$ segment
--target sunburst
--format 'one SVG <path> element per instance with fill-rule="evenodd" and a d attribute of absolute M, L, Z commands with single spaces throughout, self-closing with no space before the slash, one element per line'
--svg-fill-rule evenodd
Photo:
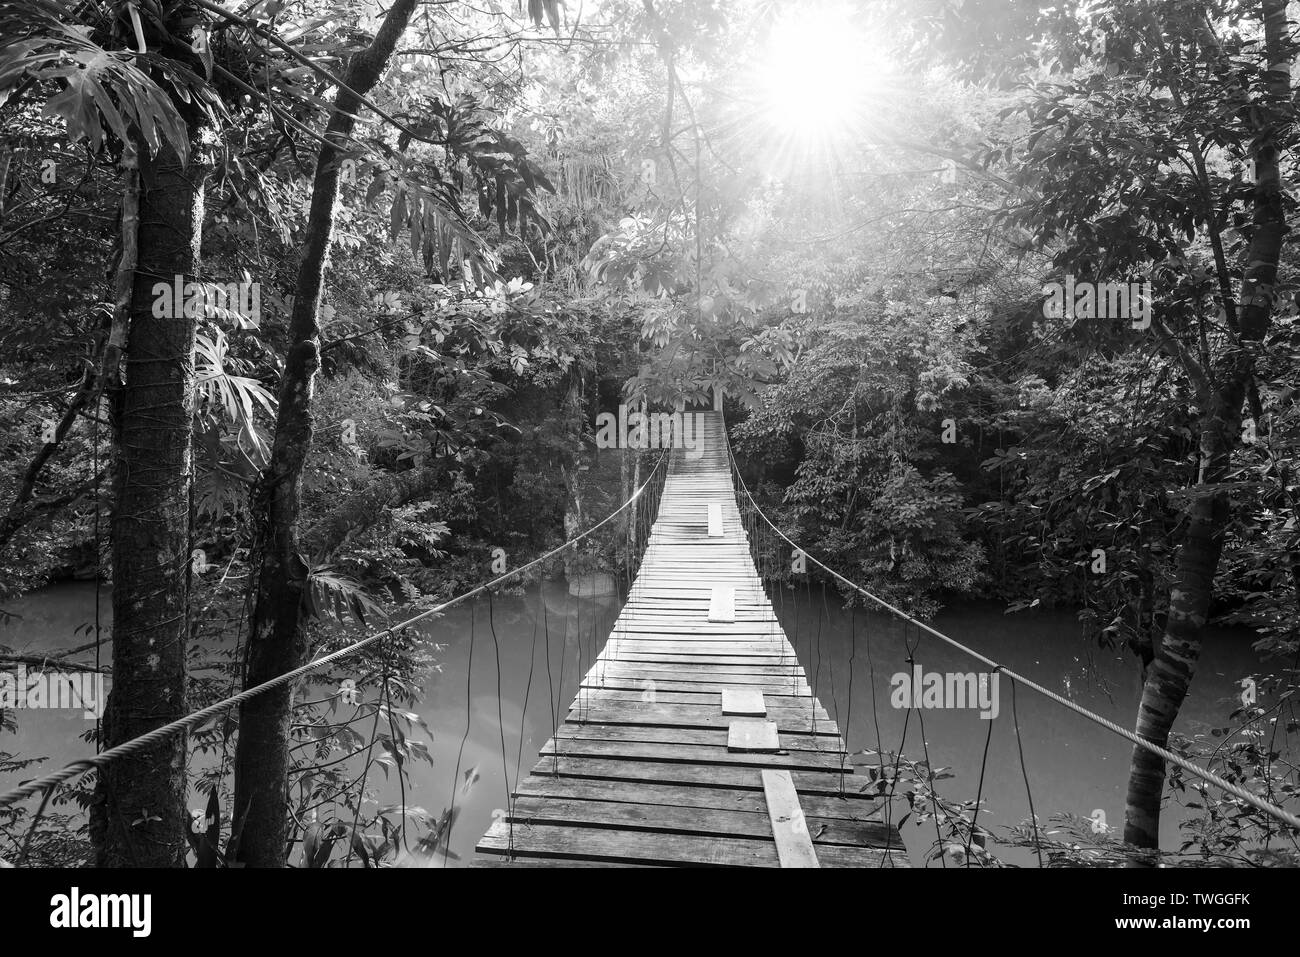
<path fill-rule="evenodd" d="M 879 138 L 887 116 L 901 100 L 893 67 L 868 24 L 861 5 L 824 0 L 787 6 L 770 24 L 766 37 L 743 76 L 746 108 L 743 116 L 735 116 L 729 131 L 765 171 L 787 181 L 838 174 L 852 155 Z"/>

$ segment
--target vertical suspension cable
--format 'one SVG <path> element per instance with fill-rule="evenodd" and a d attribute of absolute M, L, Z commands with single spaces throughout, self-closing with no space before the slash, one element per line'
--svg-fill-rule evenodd
<path fill-rule="evenodd" d="M 470 641 L 466 677 L 466 725 L 460 744 L 454 771 L 451 781 L 451 797 L 447 832 L 444 842 L 444 869 L 447 865 L 456 814 L 456 796 L 463 753 L 470 731 L 472 719 L 472 676 L 475 635 L 475 610 L 477 602 L 470 604 L 471 621 L 470 626 Z"/>
<path fill-rule="evenodd" d="M 523 702 L 520 711 L 520 726 L 517 751 L 515 780 L 517 786 L 521 777 L 522 761 L 522 754 L 527 723 L 527 714 L 535 668 L 535 658 L 537 646 L 538 622 L 534 617 L 530 648 L 529 669 Z"/>
<path fill-rule="evenodd" d="M 899 771 L 908 730 L 912 713 L 915 709 L 913 700 L 909 697 L 908 708 L 905 715 L 899 742 L 894 752 L 894 758 L 886 805 L 886 829 L 892 825 L 893 801 L 899 777 Z M 909 671 L 914 657 L 914 646 L 910 643 L 907 632 L 907 624 L 904 620 L 902 634 L 905 653 L 905 663 L 909 665 Z M 884 867 L 884 856 L 879 866 Z"/>
<path fill-rule="evenodd" d="M 965 850 L 965 866 L 969 868 L 970 852 L 971 844 L 977 834 L 977 822 L 982 800 L 982 792 L 993 730 L 994 720 L 988 719 L 988 730 L 984 746 L 977 789 L 977 793 L 968 837 Z M 985 866 L 981 858 L 981 867 Z"/>
<path fill-rule="evenodd" d="M 1043 866 L 1041 842 L 1038 824 L 1026 765 L 1024 757 L 1023 745 L 1018 718 L 1016 698 L 1016 682 L 1012 681 L 1012 711 L 1021 768 L 1026 790 L 1030 813 L 1030 817 L 1039 867 Z"/>
<path fill-rule="evenodd" d="M 503 775 L 503 781 L 506 791 L 507 829 L 508 830 L 507 859 L 513 858 L 513 793 L 508 771 L 507 750 L 504 733 L 502 682 L 499 639 L 495 629 L 493 592 L 490 588 L 487 592 L 489 627 L 494 647 L 496 674 L 496 690 L 499 734 Z"/>
<path fill-rule="evenodd" d="M 820 701 L 820 678 L 822 661 L 821 654 L 821 635 L 823 623 L 822 613 L 824 604 L 818 605 L 810 594 L 809 600 L 816 610 L 816 620 L 811 643 L 814 670 L 810 687 L 812 693 L 809 698 L 809 707 L 812 718 L 813 734 L 817 732 L 817 708 Z M 822 594 L 824 599 L 826 585 L 824 580 L 821 584 Z"/>
<path fill-rule="evenodd" d="M 566 575 L 564 585 L 565 595 L 564 604 L 563 631 L 561 641 L 561 660 L 559 676 L 559 684 L 556 701 L 557 721 L 555 735 L 555 739 L 558 744 L 559 727 L 568 720 L 568 713 L 562 710 L 564 706 L 564 676 L 567 669 L 568 625 L 569 620 L 568 595 L 568 583 Z M 558 747 L 553 747 L 554 769 L 558 775 Z"/>
<path fill-rule="evenodd" d="M 539 598 L 542 610 L 548 684 L 548 698 L 551 714 L 551 736 L 552 742 L 558 733 L 559 723 L 558 710 L 560 706 L 559 696 L 563 693 L 562 683 L 563 651 L 561 665 L 560 688 L 556 688 L 551 661 L 551 644 L 549 630 L 549 619 L 548 608 L 541 588 L 539 588 Z M 558 758 L 553 747 L 552 751 L 553 763 L 553 772 L 558 775 Z"/>
<path fill-rule="evenodd" d="M 577 673 L 579 681 L 578 698 L 579 723 L 585 723 L 586 697 L 589 685 L 588 676 L 589 669 L 586 657 L 586 651 L 582 629 L 582 574 L 579 550 L 575 544 L 574 551 L 573 567 L 576 573 L 575 580 L 568 583 L 574 606 L 574 626 L 577 648 Z M 572 589 L 575 583 L 577 587 L 577 593 Z"/>
<path fill-rule="evenodd" d="M 829 657 L 828 671 L 829 677 L 829 683 L 834 723 L 840 727 L 840 715 L 836 685 L 834 648 L 832 647 Z M 823 581 L 822 598 L 822 613 L 824 613 L 827 623 L 831 624 L 831 616 L 827 599 L 827 587 Z"/>
<path fill-rule="evenodd" d="M 872 651 L 872 644 L 869 633 L 865 645 L 868 664 L 872 705 L 872 714 L 876 740 L 876 751 L 878 759 L 879 771 L 883 780 L 884 768 L 883 745 L 880 728 L 876 684 L 876 675 L 874 667 L 874 657 Z"/>
<path fill-rule="evenodd" d="M 935 829 L 936 839 L 936 847 L 943 869 L 947 869 L 947 856 L 944 850 L 944 844 L 940 828 L 937 801 L 934 789 L 934 771 L 928 748 L 928 740 L 925 727 L 924 716 L 925 706 L 923 700 L 921 706 L 917 710 L 918 721 L 922 743 L 922 751 L 926 766 L 927 788 L 930 794 L 931 811 Z M 914 647 L 919 647 L 921 636 L 919 629 L 912 626 L 916 634 L 916 641 Z M 913 687 L 913 698 L 915 699 L 917 689 Z"/>
<path fill-rule="evenodd" d="M 847 712 L 845 724 L 840 727 L 842 739 L 840 746 L 840 794 L 842 798 L 845 793 L 845 782 L 846 766 L 851 748 L 852 720 L 854 685 L 854 674 L 856 654 L 856 603 L 850 607 L 850 648 L 848 670 Z"/>

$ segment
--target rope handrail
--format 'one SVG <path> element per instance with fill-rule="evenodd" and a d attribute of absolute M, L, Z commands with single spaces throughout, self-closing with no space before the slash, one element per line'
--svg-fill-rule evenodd
<path fill-rule="evenodd" d="M 666 449 L 660 455 L 649 475 L 625 502 L 599 522 L 555 548 L 525 564 L 472 589 L 330 654 L 314 660 L 272 679 L 215 703 L 91 757 L 72 762 L 57 771 L 34 779 L 0 794 L 0 809 L 31 797 L 117 759 L 158 744 L 266 691 L 297 679 L 356 653 L 364 648 L 477 595 L 481 594 L 551 558 L 597 531 L 638 500 L 650 485 L 668 457 Z"/>
<path fill-rule="evenodd" d="M 954 648 L 987 665 L 993 670 L 1061 705 L 1134 744 L 1145 749 L 1191 774 L 1300 831 L 1300 817 L 1285 810 L 1203 768 L 1162 746 L 1154 743 L 989 658 L 922 622 L 835 571 L 792 540 L 771 521 L 754 499 L 740 473 L 724 423 L 723 433 L 729 464 L 741 490 L 755 511 L 777 535 L 806 558 L 837 580 L 903 620 L 909 622 Z"/>

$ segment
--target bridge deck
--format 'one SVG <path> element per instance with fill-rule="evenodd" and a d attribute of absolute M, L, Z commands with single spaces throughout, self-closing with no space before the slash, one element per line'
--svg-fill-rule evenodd
<path fill-rule="evenodd" d="M 882 822 L 880 800 L 862 796 L 837 727 L 812 693 L 794 651 L 778 623 L 753 564 L 733 491 L 718 414 L 705 414 L 703 454 L 696 458 L 675 452 L 641 569 L 605 647 L 584 679 L 565 719 L 527 778 L 518 784 L 512 812 L 496 821 L 478 845 L 475 866 L 601 866 L 662 865 L 812 866 L 811 853 L 819 866 L 907 866 L 907 857 L 896 828 Z M 761 741 L 765 721 L 774 723 L 778 741 Z M 751 714 L 723 714 L 724 692 L 730 709 Z M 725 589 L 734 589 L 734 606 L 728 603 Z M 767 714 L 753 717 L 755 703 Z"/>

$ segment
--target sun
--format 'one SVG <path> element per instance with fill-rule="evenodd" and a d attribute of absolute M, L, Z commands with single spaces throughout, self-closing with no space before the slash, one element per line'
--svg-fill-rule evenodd
<path fill-rule="evenodd" d="M 858 12 L 846 3 L 827 2 L 802 4 L 789 8 L 771 24 L 766 42 L 756 60 L 753 83 L 758 131 L 766 147 L 779 154 L 784 164 L 834 156 L 866 135 L 889 80 L 889 65 Z"/>

